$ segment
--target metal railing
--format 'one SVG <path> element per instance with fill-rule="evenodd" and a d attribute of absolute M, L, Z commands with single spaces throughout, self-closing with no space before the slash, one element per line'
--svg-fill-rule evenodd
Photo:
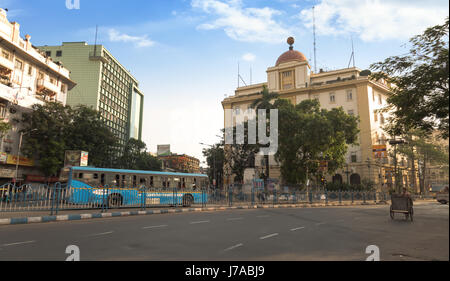
<path fill-rule="evenodd" d="M 157 207 L 166 207 L 175 208 L 192 206 L 193 207 L 222 206 L 245 206 L 287 204 L 338 203 L 344 202 L 361 203 L 385 202 L 390 201 L 390 195 L 386 193 L 358 191 L 331 191 L 323 190 L 307 192 L 296 189 L 290 189 L 286 192 L 277 190 L 268 190 L 264 188 L 253 188 L 231 187 L 226 190 L 212 189 L 182 190 L 175 188 L 121 188 L 107 185 L 95 188 L 85 187 L 69 187 L 65 184 L 57 183 L 52 185 L 40 184 L 26 184 L 19 186 L 8 184 L 0 186 L 0 213 L 15 212 L 49 211 L 52 216 L 63 210 L 78 210 L 97 209 L 105 212 L 110 209 L 131 208 L 138 208 L 143 209 Z M 413 196 L 414 199 L 424 199 L 423 196 Z"/>

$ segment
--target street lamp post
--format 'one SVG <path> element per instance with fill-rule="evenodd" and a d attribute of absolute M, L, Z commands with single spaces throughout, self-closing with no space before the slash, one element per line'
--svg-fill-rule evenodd
<path fill-rule="evenodd" d="M 34 129 L 26 133 L 21 132 L 20 134 L 18 150 L 16 162 L 16 168 L 15 173 L 14 184 L 16 184 L 17 183 L 18 171 L 20 160 L 20 152 L 22 143 L 23 135 L 25 135 L 32 132 L 37 130 L 38 129 Z"/>

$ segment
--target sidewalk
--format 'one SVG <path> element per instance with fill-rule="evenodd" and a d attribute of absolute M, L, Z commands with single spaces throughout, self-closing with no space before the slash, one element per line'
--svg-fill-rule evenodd
<path fill-rule="evenodd" d="M 353 203 L 344 201 L 341 203 L 333 201 L 326 204 L 326 202 L 289 204 L 262 204 L 249 205 L 248 203 L 239 205 L 235 203 L 231 207 L 227 205 L 219 205 L 209 204 L 205 207 L 199 206 L 187 208 L 179 207 L 168 207 L 164 208 L 158 207 L 151 208 L 147 207 L 145 211 L 137 208 L 106 210 L 102 214 L 101 209 L 79 210 L 65 210 L 59 211 L 57 215 L 50 216 L 50 211 L 22 212 L 4 212 L 0 213 L 0 225 L 24 224 L 63 221 L 79 220 L 101 218 L 126 216 L 160 214 L 188 212 L 211 211 L 217 211 L 241 209 L 276 208 L 305 208 L 343 206 L 379 205 L 388 204 L 382 201 L 376 202 L 373 201 L 369 202 L 358 201 Z"/>

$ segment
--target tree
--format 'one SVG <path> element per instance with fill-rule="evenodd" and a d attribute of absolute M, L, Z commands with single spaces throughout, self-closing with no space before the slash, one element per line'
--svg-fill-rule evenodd
<path fill-rule="evenodd" d="M 70 113 L 72 122 L 68 124 L 66 129 L 67 131 L 66 150 L 81 150 L 89 152 L 89 165 L 97 167 L 112 167 L 112 160 L 114 148 L 118 146 L 118 143 L 117 139 L 103 121 L 99 112 L 83 105 L 80 105 L 70 110 Z"/>
<path fill-rule="evenodd" d="M 146 145 L 143 141 L 132 138 L 127 141 L 127 142 L 124 148 L 124 151 L 122 156 L 118 158 L 117 163 L 118 167 L 123 169 L 140 170 L 146 170 L 161 171 L 161 161 L 148 153 Z"/>
<path fill-rule="evenodd" d="M 274 105 L 279 109 L 279 147 L 275 156 L 281 165 L 281 172 L 283 180 L 288 184 L 294 184 L 305 183 L 309 175 L 314 175 L 318 178 L 321 173 L 319 167 L 321 161 L 327 161 L 328 165 L 328 173 L 332 173 L 344 165 L 348 145 L 352 144 L 356 144 L 358 131 L 357 124 L 358 119 L 345 113 L 342 108 L 335 108 L 331 110 L 320 109 L 320 103 L 316 100 L 306 100 L 296 105 L 284 99 L 278 99 Z"/>
<path fill-rule="evenodd" d="M 226 166 L 230 169 L 230 173 L 235 175 L 234 182 L 242 182 L 244 178 L 244 172 L 246 168 L 254 167 L 255 163 L 255 155 L 259 150 L 259 146 L 256 144 L 249 144 L 248 127 L 248 121 L 247 121 L 233 127 L 233 138 L 235 141 L 237 132 L 244 131 L 244 139 L 243 144 L 240 144 L 233 142 L 233 144 L 226 144 L 224 152 L 226 156 L 225 161 Z"/>
<path fill-rule="evenodd" d="M 27 136 L 24 140 L 23 151 L 26 156 L 39 158 L 39 165 L 45 176 L 52 176 L 58 174 L 64 163 L 64 154 L 66 149 L 67 135 L 67 127 L 72 121 L 70 114 L 70 107 L 54 102 L 50 102 L 43 105 L 35 104 L 31 113 L 23 114 L 23 118 L 24 126 L 23 133 Z"/>
<path fill-rule="evenodd" d="M 372 75 L 375 80 L 384 79 L 390 86 L 390 95 L 387 100 L 388 105 L 384 110 L 392 113 L 392 122 L 395 126 L 395 135 L 405 134 L 411 129 L 419 129 L 429 133 L 435 129 L 439 130 L 443 138 L 448 139 L 449 135 L 449 49 L 448 41 L 449 27 L 449 19 L 443 24 L 428 28 L 425 32 L 410 39 L 412 46 L 408 55 L 390 57 L 381 62 L 372 64 L 370 68 L 379 72 Z"/>
<path fill-rule="evenodd" d="M 275 109 L 274 105 L 273 105 L 272 101 L 277 99 L 279 98 L 279 94 L 274 92 L 269 92 L 269 91 L 266 85 L 265 86 L 264 84 L 263 89 L 260 93 L 261 97 L 253 101 L 250 107 L 255 109 L 258 110 L 266 110 L 266 134 L 267 136 L 270 132 L 270 128 L 268 125 L 270 121 L 270 109 Z M 269 176 L 269 172 L 270 168 L 269 163 L 269 155 L 264 154 L 264 157 L 266 170 L 265 173 L 266 180 Z M 259 115 L 257 115 L 256 125 L 257 123 L 258 125 L 258 119 Z"/>
<path fill-rule="evenodd" d="M 206 158 L 207 163 L 209 168 L 208 171 L 208 175 L 210 180 L 210 184 L 213 184 L 213 179 L 216 179 L 216 186 L 221 187 L 223 184 L 223 179 L 224 175 L 223 170 L 225 159 L 224 152 L 223 143 L 217 143 L 212 147 L 203 149 L 203 154 Z"/>
<path fill-rule="evenodd" d="M 26 136 L 24 139 L 23 151 L 27 156 L 39 159 L 39 165 L 45 175 L 48 176 L 57 175 L 64 164 L 64 155 L 66 150 L 83 150 L 89 152 L 89 163 L 91 166 L 104 167 L 110 167 L 110 153 L 111 147 L 117 146 L 117 139 L 101 119 L 98 112 L 85 106 L 80 106 L 73 108 L 54 102 L 48 102 L 43 105 L 36 104 L 32 106 L 33 111 L 23 115 L 24 128 L 23 132 Z"/>

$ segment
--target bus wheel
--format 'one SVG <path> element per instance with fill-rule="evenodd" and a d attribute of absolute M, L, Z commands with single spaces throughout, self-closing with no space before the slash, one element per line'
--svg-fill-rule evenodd
<path fill-rule="evenodd" d="M 108 207 L 112 208 L 119 207 L 122 205 L 123 201 L 122 196 L 119 194 L 113 194 L 108 197 Z"/>
<path fill-rule="evenodd" d="M 194 202 L 193 196 L 189 194 L 188 195 L 184 195 L 183 198 L 183 207 L 190 207 Z"/>

